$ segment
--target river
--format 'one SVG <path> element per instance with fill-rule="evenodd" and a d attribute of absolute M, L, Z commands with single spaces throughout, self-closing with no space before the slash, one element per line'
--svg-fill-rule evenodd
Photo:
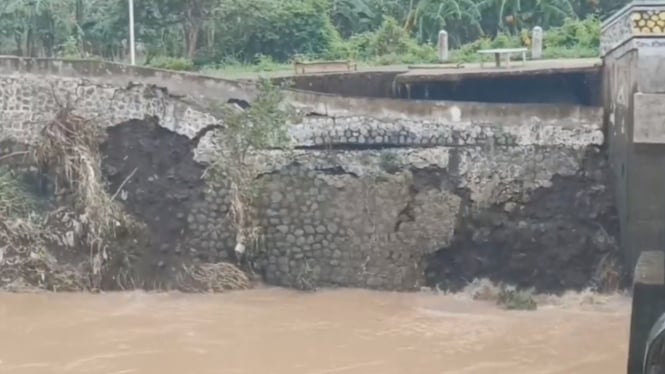
<path fill-rule="evenodd" d="M 369 374 L 429 374 L 518 374 L 625 373 L 629 317 L 629 298 L 622 296 L 599 296 L 576 294 L 546 298 L 536 311 L 505 311 L 490 302 L 475 301 L 466 295 L 443 295 L 425 292 L 405 294 L 351 290 L 336 290 L 305 293 L 269 288 L 217 295 L 153 294 L 134 292 L 106 294 L 0 294 L 0 373 L 175 374 Z"/>

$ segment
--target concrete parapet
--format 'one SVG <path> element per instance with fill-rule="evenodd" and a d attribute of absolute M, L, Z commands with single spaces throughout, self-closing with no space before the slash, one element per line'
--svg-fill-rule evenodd
<path fill-rule="evenodd" d="M 636 48 L 646 49 L 655 48 L 660 48 L 665 45 L 665 2 L 661 0 L 643 1 L 636 0 L 628 4 L 609 18 L 603 22 L 601 30 L 601 54 L 605 56 L 612 54 L 620 55 L 631 49 Z"/>

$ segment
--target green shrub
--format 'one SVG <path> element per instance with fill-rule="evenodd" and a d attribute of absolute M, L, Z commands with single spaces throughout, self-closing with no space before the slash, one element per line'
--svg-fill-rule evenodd
<path fill-rule="evenodd" d="M 354 60 L 367 61 L 375 57 L 374 49 L 374 42 L 375 34 L 371 32 L 365 32 L 351 36 L 349 39 L 342 39 L 341 37 L 335 38 L 329 49 L 322 57 L 328 59 L 349 59 Z"/>
<path fill-rule="evenodd" d="M 397 22 L 394 18 L 386 17 L 379 29 L 373 32 L 367 32 L 355 35 L 346 40 L 338 40 L 333 43 L 331 53 L 326 56 L 330 58 L 343 58 L 364 61 L 380 65 L 426 63 L 435 63 L 437 59 L 437 52 L 433 46 L 418 44 Z"/>
<path fill-rule="evenodd" d="M 371 46 L 373 54 L 377 56 L 381 56 L 393 54 L 404 54 L 409 52 L 412 42 L 408 34 L 398 23 L 393 17 L 386 17 L 380 28 L 375 33 L 373 37 Z"/>
<path fill-rule="evenodd" d="M 599 55 L 600 35 L 600 21 L 596 18 L 591 17 L 583 20 L 577 20 L 567 19 L 561 27 L 553 28 L 544 33 L 544 51 L 545 57 L 591 57 Z"/>
<path fill-rule="evenodd" d="M 215 42 L 218 47 L 220 60 L 223 55 L 231 54 L 244 63 L 251 62 L 258 55 L 270 56 L 275 62 L 286 62 L 296 55 L 302 55 L 311 57 L 327 55 L 338 38 L 339 34 L 332 24 L 327 14 L 328 0 L 284 0 L 280 1 L 266 0 L 229 0 L 217 13 L 216 22 L 218 33 Z"/>
<path fill-rule="evenodd" d="M 543 38 L 543 58 L 574 58 L 597 57 L 599 53 L 600 33 L 600 22 L 595 17 L 582 20 L 567 19 L 562 26 L 546 31 Z M 531 39 L 531 31 L 523 30 L 517 35 L 500 33 L 493 39 L 485 37 L 463 45 L 456 50 L 451 51 L 452 60 L 458 62 L 475 62 L 479 60 L 477 51 L 481 49 L 500 48 L 513 48 L 525 46 L 527 40 Z"/>
<path fill-rule="evenodd" d="M 274 61 L 272 57 L 260 54 L 255 56 L 254 65 L 254 70 L 258 72 L 267 72 L 280 70 L 280 65 Z"/>
<path fill-rule="evenodd" d="M 462 45 L 458 50 L 451 51 L 451 59 L 456 62 L 471 62 L 476 61 L 480 58 L 477 54 L 478 50 L 491 48 L 492 40 L 488 38 L 481 38 L 473 42 Z"/>

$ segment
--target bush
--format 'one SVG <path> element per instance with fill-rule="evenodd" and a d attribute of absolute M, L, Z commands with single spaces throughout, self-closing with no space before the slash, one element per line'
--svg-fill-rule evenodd
<path fill-rule="evenodd" d="M 335 41 L 339 39 L 339 35 L 327 15 L 327 0 L 286 0 L 282 1 L 262 0 L 257 0 L 249 2 L 244 0 L 231 0 L 226 3 L 217 16 L 217 25 L 219 32 L 219 36 L 215 43 L 220 54 L 229 55 L 235 55 L 237 59 L 243 62 L 250 62 L 258 55 L 269 56 L 277 62 L 286 62 L 295 55 L 316 56 L 322 56 L 329 53 Z"/>
<path fill-rule="evenodd" d="M 561 27 L 554 28 L 547 31 L 544 36 L 544 57 L 549 58 L 595 57 L 599 56 L 600 34 L 600 21 L 596 18 L 591 17 L 583 20 L 577 20 L 567 19 Z"/>
<path fill-rule="evenodd" d="M 347 39 L 343 39 L 327 18 L 316 12 L 322 7 L 320 0 L 291 0 L 278 4 L 264 0 L 257 0 L 262 4 L 266 2 L 265 6 L 275 8 L 270 11 L 261 7 L 261 11 L 267 15 L 261 19 L 255 19 L 258 9 L 250 13 L 249 8 L 242 10 L 243 31 L 231 29 L 225 38 L 236 38 L 231 42 L 237 44 L 238 48 L 224 49 L 224 53 L 243 63 L 252 63 L 259 66 L 252 70 L 263 71 L 277 70 L 279 63 L 301 56 L 305 59 L 321 58 L 330 60 L 348 59 L 380 65 L 430 63 L 438 63 L 436 46 L 426 44 L 419 44 L 394 17 L 385 17 L 379 28 L 373 31 L 356 34 Z M 549 29 L 544 36 L 544 58 L 574 58 L 598 56 L 600 33 L 600 23 L 595 17 L 581 20 L 568 19 L 561 27 Z M 460 46 L 457 50 L 450 50 L 451 62 L 476 62 L 480 60 L 477 51 L 481 49 L 527 47 L 531 45 L 531 30 L 524 29 L 514 34 L 498 33 L 494 38 L 484 37 Z M 291 14 L 299 3 L 307 5 L 297 11 L 299 17 Z M 313 14 L 314 20 L 297 18 Z M 232 50 L 242 50 L 241 55 L 233 54 Z M 251 6 L 245 3 L 244 7 L 258 7 L 257 3 Z M 254 55 L 248 56 L 248 51 L 253 51 Z M 233 25 L 226 24 L 227 29 Z"/>
<path fill-rule="evenodd" d="M 600 21 L 596 18 L 589 18 L 582 20 L 567 19 L 561 27 L 553 28 L 546 32 L 544 38 L 544 48 L 551 48 L 586 49 L 598 49 L 600 42 Z"/>
<path fill-rule="evenodd" d="M 437 59 L 437 53 L 435 48 L 429 45 L 418 44 L 398 23 L 394 18 L 386 17 L 378 30 L 355 35 L 347 40 L 336 40 L 331 47 L 331 52 L 325 56 L 331 58 L 341 58 L 365 61 L 381 65 L 423 63 L 435 63 Z"/>
<path fill-rule="evenodd" d="M 595 57 L 599 56 L 600 30 L 600 22 L 595 17 L 582 20 L 567 19 L 562 26 L 548 30 L 544 35 L 543 48 L 543 58 L 574 58 Z M 451 52 L 452 60 L 458 62 L 474 62 L 480 60 L 477 51 L 481 49 L 500 48 L 512 48 L 530 46 L 531 40 L 531 31 L 523 30 L 517 35 L 500 33 L 493 39 L 485 37 L 463 45 L 458 49 Z"/>
<path fill-rule="evenodd" d="M 372 48 L 373 44 L 374 33 L 364 32 L 366 33 L 357 34 L 352 36 L 346 40 L 337 37 L 332 44 L 330 50 L 324 56 L 325 58 L 334 59 L 342 59 L 367 60 L 374 57 Z"/>
<path fill-rule="evenodd" d="M 195 70 L 195 66 L 193 62 L 185 58 L 177 58 L 171 57 L 159 56 L 151 59 L 148 65 L 152 67 L 170 70 L 181 71 L 191 71 Z"/>

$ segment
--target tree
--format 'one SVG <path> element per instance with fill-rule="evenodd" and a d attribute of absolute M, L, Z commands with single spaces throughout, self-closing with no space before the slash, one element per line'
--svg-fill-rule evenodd
<path fill-rule="evenodd" d="M 335 27 L 343 37 L 347 38 L 357 33 L 367 31 L 372 27 L 371 20 L 376 18 L 376 14 L 371 8 L 368 0 L 332 0 L 330 12 L 330 17 Z"/>
<path fill-rule="evenodd" d="M 484 1 L 472 0 L 412 0 L 410 9 L 405 22 L 405 29 L 416 35 L 417 39 L 421 42 L 431 42 L 436 41 L 440 30 L 444 28 L 454 32 L 453 38 L 457 39 L 458 44 L 460 37 L 467 38 L 470 34 L 475 38 L 483 33 L 481 26 L 482 15 L 482 11 L 485 5 Z"/>
<path fill-rule="evenodd" d="M 357 41 L 367 40 L 380 30 L 386 18 L 393 18 L 409 37 L 421 44 L 435 42 L 440 29 L 448 30 L 452 47 L 486 36 L 494 36 L 500 33 L 516 35 L 537 25 L 546 29 L 562 25 L 566 19 L 583 19 L 592 15 L 604 18 L 629 1 L 627 0 L 293 0 L 143 0 L 134 2 L 137 45 L 145 47 L 149 61 L 152 56 L 183 58 L 198 65 L 228 61 L 253 62 L 261 55 L 284 63 L 296 55 L 306 55 L 313 58 L 344 57 L 359 55 Z M 98 56 L 108 59 L 124 59 L 128 51 L 128 16 L 127 1 L 109 0 L 1 0 L 0 6 L 0 52 L 29 56 Z"/>

